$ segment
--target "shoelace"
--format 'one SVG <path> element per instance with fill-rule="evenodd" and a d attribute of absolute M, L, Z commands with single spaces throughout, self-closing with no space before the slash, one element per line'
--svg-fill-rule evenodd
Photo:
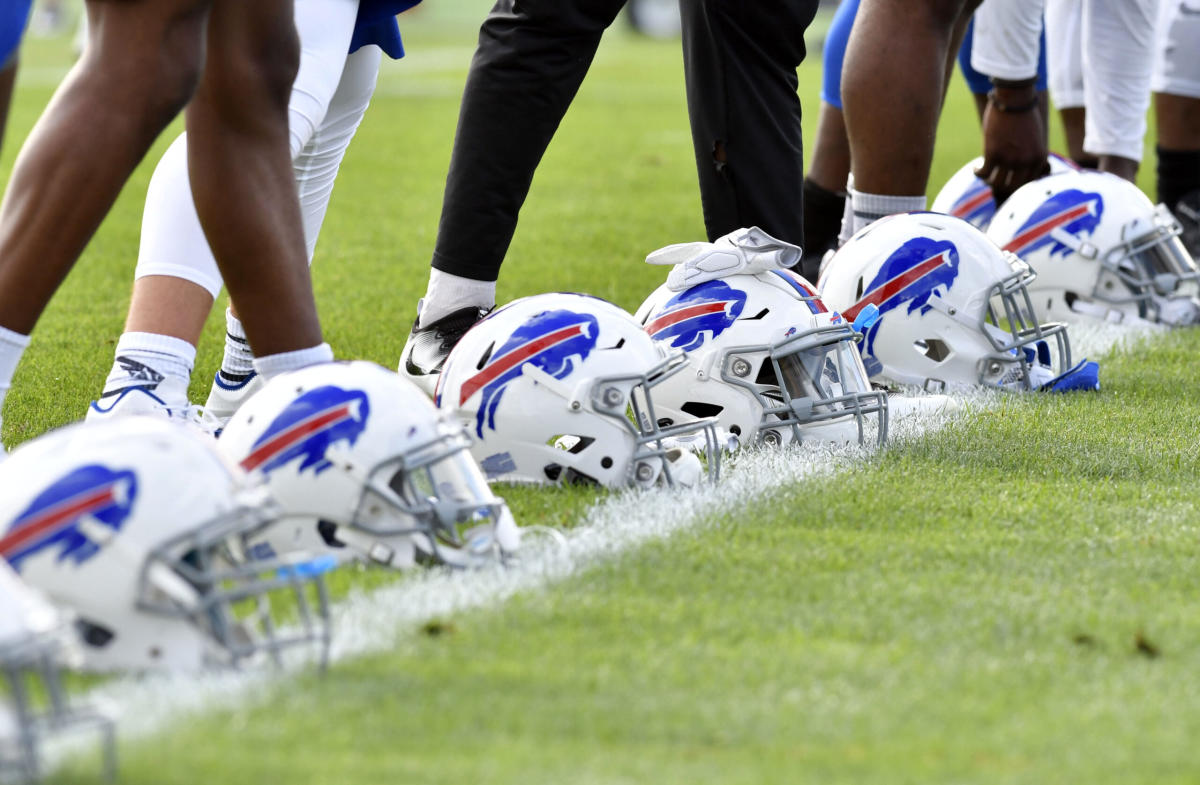
<path fill-rule="evenodd" d="M 466 313 L 460 318 L 453 320 L 447 318 L 442 320 L 432 327 L 436 339 L 440 341 L 440 347 L 442 351 L 450 351 L 468 330 L 489 313 L 491 309 L 478 309 L 472 312 Z"/>

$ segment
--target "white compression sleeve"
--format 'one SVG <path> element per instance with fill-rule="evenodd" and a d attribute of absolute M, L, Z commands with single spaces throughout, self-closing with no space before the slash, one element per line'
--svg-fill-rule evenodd
<path fill-rule="evenodd" d="M 1146 115 L 1150 100 L 1150 82 L 1157 0 L 1085 0 L 1083 19 L 1083 57 L 1086 113 L 1084 151 L 1096 155 L 1114 155 L 1137 161 L 1141 161 L 1146 127 Z"/>
<path fill-rule="evenodd" d="M 192 200 L 187 171 L 186 138 L 184 134 L 172 144 L 154 172 L 148 192 L 143 217 L 142 236 L 135 276 L 164 275 L 186 279 L 206 288 L 216 298 L 221 288 L 220 275 L 202 230 Z M 332 100 L 341 82 L 358 7 L 358 0 L 295 0 L 296 22 L 301 41 L 301 62 L 289 104 L 290 141 L 294 160 L 307 145 L 324 122 Z M 309 237 L 310 222 L 305 218 L 306 240 L 311 255 L 320 221 L 316 222 Z M 304 208 L 306 216 L 316 208 Z M 317 212 L 324 214 L 323 204 Z"/>
<path fill-rule="evenodd" d="M 1042 26 L 1043 0 L 985 0 L 975 13 L 973 46 L 971 56 L 971 64 L 974 69 L 990 77 L 1011 80 L 1029 79 L 1036 76 Z"/>
<path fill-rule="evenodd" d="M 312 259 L 339 169 L 348 147 L 365 113 L 375 89 L 382 53 L 378 46 L 364 46 L 348 57 L 339 82 L 322 121 L 294 162 L 309 258 Z"/>

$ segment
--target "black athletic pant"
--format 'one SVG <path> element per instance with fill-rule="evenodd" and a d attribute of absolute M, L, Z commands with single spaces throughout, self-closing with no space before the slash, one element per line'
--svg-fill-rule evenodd
<path fill-rule="evenodd" d="M 626 0 L 498 0 L 483 25 L 464 91 L 432 265 L 442 271 L 478 280 L 496 280 L 536 168 L 590 66 L 603 33 L 621 11 Z M 818 0 L 681 0 L 687 95 L 707 233 L 710 240 L 742 226 L 756 225 L 781 239 L 801 243 L 803 159 L 796 69 L 806 54 L 802 35 L 815 14 Z"/>

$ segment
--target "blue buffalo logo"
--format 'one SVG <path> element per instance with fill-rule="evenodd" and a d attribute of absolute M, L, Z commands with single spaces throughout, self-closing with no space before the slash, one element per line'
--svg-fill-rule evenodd
<path fill-rule="evenodd" d="M 950 241 L 919 237 L 907 241 L 886 259 L 858 302 L 843 312 L 844 318 L 852 322 L 869 303 L 877 306 L 881 317 L 890 311 L 906 305 L 906 314 L 919 310 L 922 315 L 931 308 L 929 301 L 932 296 L 944 296 L 957 277 L 960 259 L 956 246 Z M 866 339 L 861 348 L 869 374 L 879 373 L 880 367 L 873 353 L 873 342 L 884 319 L 880 318 L 865 333 Z"/>
<path fill-rule="evenodd" d="M 735 288 L 720 280 L 713 280 L 692 287 L 672 298 L 646 325 L 644 329 L 654 339 L 660 341 L 670 341 L 669 346 L 687 351 L 693 351 L 703 345 L 706 340 L 714 339 L 727 329 L 741 314 L 745 306 L 747 296 L 745 292 Z"/>
<path fill-rule="evenodd" d="M 1073 249 L 1056 239 L 1055 235 L 1065 232 L 1071 235 L 1092 234 L 1100 224 L 1104 209 L 1103 197 L 1098 193 L 1069 189 L 1050 197 L 1037 208 L 1014 234 L 1013 238 L 1004 245 L 1004 249 L 1020 256 L 1031 253 L 1047 245 L 1051 245 L 1050 256 L 1070 254 Z"/>
<path fill-rule="evenodd" d="M 326 456 L 330 447 L 342 440 L 352 446 L 365 430 L 370 413 L 370 405 L 366 393 L 360 390 L 347 390 L 331 385 L 312 389 L 295 398 L 270 424 L 254 443 L 249 454 L 240 463 L 248 471 L 260 469 L 265 475 L 297 459 L 301 460 L 297 474 L 311 468 L 316 476 L 332 465 Z"/>
<path fill-rule="evenodd" d="M 557 379 L 564 379 L 574 371 L 578 363 L 584 360 L 596 346 L 599 332 L 598 321 L 594 315 L 567 310 L 548 310 L 535 315 L 518 328 L 475 374 L 463 382 L 460 392 L 460 407 L 478 391 L 483 394 L 476 416 L 476 435 L 482 438 L 484 425 L 495 431 L 495 413 L 508 385 L 522 375 L 524 364 L 530 364 Z"/>
<path fill-rule="evenodd" d="M 983 229 L 987 227 L 996 211 L 996 205 L 991 187 L 983 180 L 976 176 L 971 184 L 955 201 L 950 207 L 949 214 L 966 220 L 978 228 Z"/>
<path fill-rule="evenodd" d="M 85 519 L 118 533 L 129 517 L 138 493 L 138 482 L 134 472 L 127 470 L 113 470 L 100 465 L 88 465 L 76 469 L 56 481 L 40 493 L 16 519 L 0 542 L 0 554 L 18 571 L 25 559 L 43 550 L 58 548 L 58 561 L 71 560 L 81 565 L 98 553 L 102 543 L 95 542 L 79 524 Z"/>

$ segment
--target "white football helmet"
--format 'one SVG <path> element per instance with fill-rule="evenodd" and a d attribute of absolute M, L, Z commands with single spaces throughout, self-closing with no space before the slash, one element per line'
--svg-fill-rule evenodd
<path fill-rule="evenodd" d="M 999 249 L 967 221 L 936 213 L 921 212 L 890 216 L 865 227 L 837 251 L 821 280 L 820 293 L 827 305 L 853 321 L 870 304 L 879 308 L 879 319 L 866 330 L 860 348 L 865 366 L 872 379 L 881 383 L 918 386 L 931 391 L 980 385 L 1017 389 L 1042 389 L 1047 383 L 1059 390 L 1060 377 L 1080 369 L 1072 366 L 1065 325 L 1038 323 L 1026 287 L 1034 277 L 1027 265 Z"/>
<path fill-rule="evenodd" d="M 655 390 L 659 416 L 677 423 L 715 416 L 721 428 L 738 437 L 742 444 L 762 443 L 775 445 L 797 441 L 853 438 L 862 443 L 869 428 L 872 441 L 883 444 L 887 431 L 887 396 L 872 390 L 855 344 L 862 336 L 837 313 L 829 310 L 806 280 L 787 269 L 748 275 L 736 275 L 706 282 L 676 293 L 665 284 L 650 295 L 635 316 L 649 335 L 668 350 L 684 350 L 689 358 L 686 369 L 662 382 Z"/>
<path fill-rule="evenodd" d="M 368 361 L 320 364 L 278 376 L 241 406 L 224 430 L 217 446 L 226 456 L 266 482 L 285 514 L 278 523 L 268 528 L 260 551 L 266 554 L 305 550 L 329 551 L 398 569 L 431 560 L 453 566 L 477 566 L 508 557 L 519 547 L 519 532 L 504 501 L 494 496 L 468 451 L 469 441 L 461 426 L 437 410 L 421 390 L 395 373 Z M 459 525 L 473 527 L 460 536 Z"/>
<path fill-rule="evenodd" d="M 974 173 L 983 165 L 984 157 L 977 157 L 966 164 L 949 179 L 933 200 L 931 211 L 960 217 L 981 230 L 986 230 L 996 212 L 997 207 L 991 186 Z M 1072 161 L 1054 153 L 1048 155 L 1049 172 L 1048 176 L 1071 171 L 1080 171 L 1080 167 Z"/>
<path fill-rule="evenodd" d="M 1091 317 L 1113 322 L 1147 321 L 1173 325 L 1200 323 L 1196 264 L 1180 240 L 1181 226 L 1164 205 L 1155 206 L 1134 184 L 1111 174 L 1081 171 L 1052 176 L 1023 186 L 1008 199 L 991 223 L 987 234 L 994 242 L 1027 262 L 1037 272 L 1037 281 L 1030 288 L 1034 304 L 1051 319 L 1070 320 Z"/>
<path fill-rule="evenodd" d="M 683 368 L 687 361 L 680 350 L 664 355 L 631 315 L 611 303 L 587 295 L 555 293 L 522 298 L 492 313 L 468 331 L 450 353 L 435 394 L 439 405 L 464 421 L 474 439 L 472 450 L 490 478 L 530 483 L 593 482 L 609 487 L 649 487 L 658 482 L 693 484 L 705 469 L 685 444 L 693 438 L 708 456 L 708 473 L 715 478 L 719 453 L 712 420 L 662 427 L 656 387 Z"/>
<path fill-rule="evenodd" d="M 52 735 L 79 730 L 99 732 L 102 739 L 106 768 L 111 777 L 115 759 L 114 728 L 109 719 L 70 700 L 63 685 L 62 672 L 78 655 L 70 628 L 65 618 L 43 598 L 20 580 L 4 560 L 0 558 L 0 667 L 5 683 L 0 699 L 0 782 L 32 782 L 40 776 L 43 742 Z"/>
<path fill-rule="evenodd" d="M 31 586 L 74 613 L 82 645 L 83 667 L 92 670 L 195 670 L 214 665 L 236 665 L 295 646 L 315 650 L 323 662 L 330 638 L 328 604 L 320 563 L 304 560 L 245 563 L 241 553 L 274 513 L 265 489 L 250 485 L 242 471 L 221 458 L 210 439 L 177 424 L 148 416 L 69 425 L 20 446 L 0 466 L 0 553 Z M 270 601 L 276 592 L 289 594 L 299 618 L 284 628 L 271 612 Z"/>

